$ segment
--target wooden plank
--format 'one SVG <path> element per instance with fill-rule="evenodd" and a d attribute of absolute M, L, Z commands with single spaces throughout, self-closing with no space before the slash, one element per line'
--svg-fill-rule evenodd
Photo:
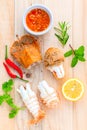
<path fill-rule="evenodd" d="M 73 130 L 72 119 L 72 103 L 66 101 L 62 98 L 62 94 L 61 97 L 61 103 L 58 108 L 59 109 L 53 110 L 51 110 L 51 111 L 47 113 L 49 124 L 50 127 L 47 128 L 48 130 L 52 129 L 57 130 L 61 130 L 59 129 L 64 130 L 62 129 L 69 130 L 67 129 L 72 130 Z M 69 21 L 71 25 L 72 23 L 72 1 L 60 1 L 60 0 L 58 1 L 54 0 L 53 4 L 49 1 L 46 0 L 44 1 L 45 5 L 46 5 L 52 10 L 54 19 L 54 23 L 53 27 L 57 25 L 58 25 L 59 20 L 60 21 Z M 47 49 L 52 46 L 61 48 L 62 49 L 62 47 L 60 45 L 60 44 L 54 35 L 54 29 L 52 28 L 50 32 L 44 36 L 44 53 L 46 50 Z M 61 93 L 61 89 L 62 81 L 57 81 L 49 74 L 48 76 L 48 70 L 47 72 L 44 68 L 44 76 L 47 81 L 54 87 L 60 91 L 60 95 Z M 66 71 L 66 78 L 69 77 L 71 77 L 72 71 L 70 68 L 69 71 Z M 65 68 L 69 68 L 68 65 L 69 67 L 69 62 L 68 60 L 64 62 L 67 64 L 65 64 Z M 70 41 L 68 41 L 72 43 L 72 31 L 71 31 L 69 32 L 71 37 L 70 36 Z M 43 130 L 46 129 L 46 127 L 48 123 L 43 123 L 46 124 L 42 126 L 44 126 Z M 68 48 L 68 44 L 65 49 L 67 50 Z"/>
<path fill-rule="evenodd" d="M 3 66 L 3 64 L 5 53 L 5 44 L 7 44 L 9 46 L 12 41 L 13 41 L 14 37 L 14 2 L 9 0 L 0 0 L 0 96 L 2 93 L 2 83 L 9 79 L 8 75 L 7 75 L 5 70 Z M 9 112 L 9 108 L 7 104 L 2 104 L 4 105 L 0 106 L 0 130 L 14 130 L 14 119 L 11 120 L 11 118 L 10 120 L 8 116 Z M 13 95 L 14 97 L 14 94 Z"/>
<path fill-rule="evenodd" d="M 69 0 L 66 2 L 60 0 L 58 1 L 54 0 L 54 4 L 53 4 L 48 0 L 34 0 L 30 1 L 28 0 L 24 1 L 22 0 L 20 5 L 20 2 L 16 0 L 15 3 L 15 23 L 15 30 L 16 34 L 20 34 L 18 35 L 24 34 L 24 30 L 21 22 L 23 13 L 24 12 L 25 4 L 26 2 L 26 6 L 29 1 L 29 4 L 27 5 L 34 4 L 41 3 L 46 5 L 47 6 L 52 10 L 54 17 L 54 25 L 52 26 L 56 26 L 58 23 L 58 21 L 62 21 L 65 20 L 70 22 L 71 25 L 72 23 L 72 1 L 69 1 Z M 31 126 L 30 129 L 35 130 L 61 130 L 73 130 L 72 121 L 72 103 L 68 102 L 63 99 L 62 94 L 61 96 L 62 100 L 60 105 L 59 103 L 59 107 L 53 110 L 47 110 L 45 119 L 42 121 L 36 126 Z M 36 67 L 32 70 L 33 74 L 33 79 L 31 82 L 33 87 L 32 88 L 37 91 L 37 88 L 38 82 L 42 80 L 43 79 L 47 80 L 49 84 L 55 88 L 57 91 L 57 89 L 61 90 L 62 81 L 57 82 L 54 78 L 43 66 L 44 65 L 41 65 Z M 39 37 L 39 38 L 41 49 L 43 56 L 46 50 L 47 49 L 52 46 L 56 47 L 60 47 L 62 50 L 62 48 L 58 42 L 58 41 L 54 35 L 54 29 L 52 28 L 50 32 L 43 36 Z M 17 124 L 16 129 L 27 130 L 29 129 L 29 127 L 26 123 L 29 118 L 31 118 L 30 113 L 29 115 L 27 111 L 22 111 L 24 112 L 20 112 L 16 119 Z M 20 106 L 22 104 L 17 102 L 19 101 L 22 102 L 17 93 L 15 93 L 15 97 L 16 101 Z M 66 72 L 67 77 L 71 77 L 72 71 L 70 68 L 69 71 Z M 69 42 L 73 43 L 72 42 L 72 31 L 69 31 L 69 32 L 71 36 Z M 64 68 L 68 68 L 69 64 L 69 60 L 65 61 L 68 64 L 64 66 L 66 67 Z M 65 48 L 68 49 L 68 46 Z M 42 69 L 43 73 L 41 71 Z M 18 87 L 18 82 L 17 85 Z M 63 2 L 63 6 L 62 4 Z"/>
<path fill-rule="evenodd" d="M 74 0 L 73 5 L 73 46 L 75 47 L 79 47 L 80 45 L 84 45 L 86 49 L 86 53 L 85 56 L 87 60 L 87 47 L 86 43 L 87 39 L 86 40 L 87 30 L 87 24 L 86 26 L 87 18 L 87 0 L 78 0 L 76 1 Z M 76 103 L 73 104 L 74 112 L 74 119 L 73 117 L 74 123 L 74 130 L 83 130 L 81 129 L 86 130 L 87 128 L 86 122 L 87 118 L 87 107 L 86 103 L 87 95 L 87 90 L 86 86 L 87 82 L 86 78 L 87 70 L 87 64 L 86 62 L 84 63 L 79 62 L 77 66 L 76 66 L 74 70 L 73 68 L 73 76 L 78 78 L 83 81 L 83 82 L 85 86 L 85 92 L 84 96 L 81 100 Z"/>

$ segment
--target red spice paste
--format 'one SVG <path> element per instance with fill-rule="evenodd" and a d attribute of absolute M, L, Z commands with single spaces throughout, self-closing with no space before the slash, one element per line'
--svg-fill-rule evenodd
<path fill-rule="evenodd" d="M 33 31 L 38 32 L 43 31 L 49 26 L 50 20 L 49 16 L 47 12 L 41 9 L 37 8 L 38 9 L 34 9 L 29 12 L 26 17 L 26 23 L 29 29 L 31 29 Z"/>

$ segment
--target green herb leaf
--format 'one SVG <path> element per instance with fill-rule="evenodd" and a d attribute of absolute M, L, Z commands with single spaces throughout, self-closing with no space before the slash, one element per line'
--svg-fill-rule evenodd
<path fill-rule="evenodd" d="M 85 49 L 84 46 L 80 46 L 78 49 L 79 52 L 83 53 Z"/>
<path fill-rule="evenodd" d="M 76 56 L 72 59 L 71 66 L 71 67 L 75 67 L 78 62 L 78 58 Z"/>
<path fill-rule="evenodd" d="M 4 99 L 10 107 L 15 108 L 16 108 L 16 105 L 14 104 L 13 99 L 9 94 L 4 94 Z"/>
<path fill-rule="evenodd" d="M 87 61 L 86 60 L 84 57 L 80 56 L 78 56 L 78 59 L 83 62 Z"/>
<path fill-rule="evenodd" d="M 84 46 L 80 46 L 79 48 L 75 50 L 75 54 L 78 56 L 84 56 L 84 49 L 85 51 Z"/>
<path fill-rule="evenodd" d="M 19 110 L 17 109 L 12 109 L 10 113 L 9 114 L 9 118 L 14 118 L 17 114 Z"/>
<path fill-rule="evenodd" d="M 19 110 L 24 109 L 22 108 L 17 107 L 13 101 L 13 99 L 9 93 L 7 92 L 10 92 L 12 90 L 13 80 L 11 79 L 8 81 L 3 83 L 2 85 L 2 89 L 4 92 L 4 94 L 0 96 L 0 104 L 1 106 L 3 102 L 6 102 L 12 109 L 10 113 L 9 114 L 9 118 L 11 118 L 15 117 Z"/>
<path fill-rule="evenodd" d="M 11 78 L 8 82 L 4 82 L 2 85 L 2 90 L 6 93 L 10 92 L 12 90 L 13 80 Z"/>
<path fill-rule="evenodd" d="M 68 57 L 72 55 L 73 53 L 73 51 L 71 50 L 69 51 L 68 51 L 63 55 L 66 57 Z"/>
<path fill-rule="evenodd" d="M 6 93 L 4 94 L 3 95 L 5 101 L 9 99 L 10 97 L 10 95 Z"/>
<path fill-rule="evenodd" d="M 63 41 L 62 37 L 59 35 L 55 33 L 55 35 L 59 40 L 61 43 Z"/>
<path fill-rule="evenodd" d="M 69 36 L 70 35 L 66 34 L 63 40 L 63 44 L 64 46 L 67 42 L 69 38 Z"/>
<path fill-rule="evenodd" d="M 72 50 L 67 51 L 64 55 L 66 57 L 71 56 L 69 55 L 73 55 L 74 56 L 71 63 L 71 67 L 75 67 L 78 62 L 78 60 L 82 62 L 85 62 L 87 60 L 84 58 L 84 54 L 85 48 L 84 46 L 80 46 L 79 48 L 74 50 L 72 46 L 70 45 L 69 45 L 71 49 Z"/>
<path fill-rule="evenodd" d="M 13 102 L 13 98 L 9 97 L 6 101 L 8 105 L 12 107 L 13 108 L 15 108 L 15 104 Z"/>
<path fill-rule="evenodd" d="M 0 97 L 0 104 L 1 106 L 4 101 L 4 99 L 3 95 L 1 96 Z"/>
<path fill-rule="evenodd" d="M 59 28 L 55 27 L 54 26 L 55 31 L 59 32 L 57 33 L 62 33 L 62 32 Z"/>
<path fill-rule="evenodd" d="M 24 107 L 16 107 L 12 109 L 9 114 L 9 118 L 13 118 L 17 115 L 20 110 L 24 110 Z"/>
<path fill-rule="evenodd" d="M 57 33 L 55 33 L 55 35 L 62 44 L 63 45 L 65 45 L 67 42 L 69 38 L 69 36 L 67 32 L 69 28 L 68 28 L 67 24 L 68 25 L 65 21 L 64 22 L 60 22 L 58 23 L 59 27 L 57 28 L 58 27 L 54 27 L 54 28 Z"/>

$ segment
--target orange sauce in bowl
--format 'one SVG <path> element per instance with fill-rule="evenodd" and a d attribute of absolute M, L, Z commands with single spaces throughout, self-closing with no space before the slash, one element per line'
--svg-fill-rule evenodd
<path fill-rule="evenodd" d="M 45 31 L 43 30 L 47 29 L 48 25 L 49 27 L 50 19 L 48 13 L 42 9 L 36 8 L 38 9 L 34 9 L 29 12 L 26 17 L 26 23 L 29 29 L 31 29 L 31 30 L 36 32 Z"/>

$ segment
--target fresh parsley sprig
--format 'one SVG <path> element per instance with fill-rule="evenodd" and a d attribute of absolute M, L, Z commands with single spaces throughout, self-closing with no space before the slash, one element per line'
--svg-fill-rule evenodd
<path fill-rule="evenodd" d="M 85 62 L 86 60 L 84 56 L 85 47 L 84 46 L 80 46 L 79 48 L 74 50 L 72 46 L 70 45 L 69 45 L 71 49 L 64 54 L 65 57 L 69 57 L 69 56 L 73 55 L 73 57 L 71 63 L 71 67 L 75 67 L 78 62 L 78 61 Z"/>
<path fill-rule="evenodd" d="M 8 80 L 8 81 L 3 83 L 2 85 L 2 89 L 4 93 L 2 94 L 4 95 L 0 95 L 0 105 L 2 105 L 2 103 L 6 102 L 12 109 L 9 114 L 9 118 L 14 118 L 17 114 L 19 110 L 24 109 L 22 108 L 21 108 L 15 105 L 15 102 L 14 104 L 13 99 L 9 93 L 11 92 L 13 84 L 14 84 L 12 79 Z"/>
<path fill-rule="evenodd" d="M 66 44 L 69 38 L 69 36 L 68 32 L 67 32 L 69 28 L 68 23 L 67 24 L 64 20 L 64 22 L 60 22 L 58 23 L 59 27 L 54 27 L 54 28 L 57 33 L 55 33 L 55 35 L 64 47 L 65 43 Z"/>

